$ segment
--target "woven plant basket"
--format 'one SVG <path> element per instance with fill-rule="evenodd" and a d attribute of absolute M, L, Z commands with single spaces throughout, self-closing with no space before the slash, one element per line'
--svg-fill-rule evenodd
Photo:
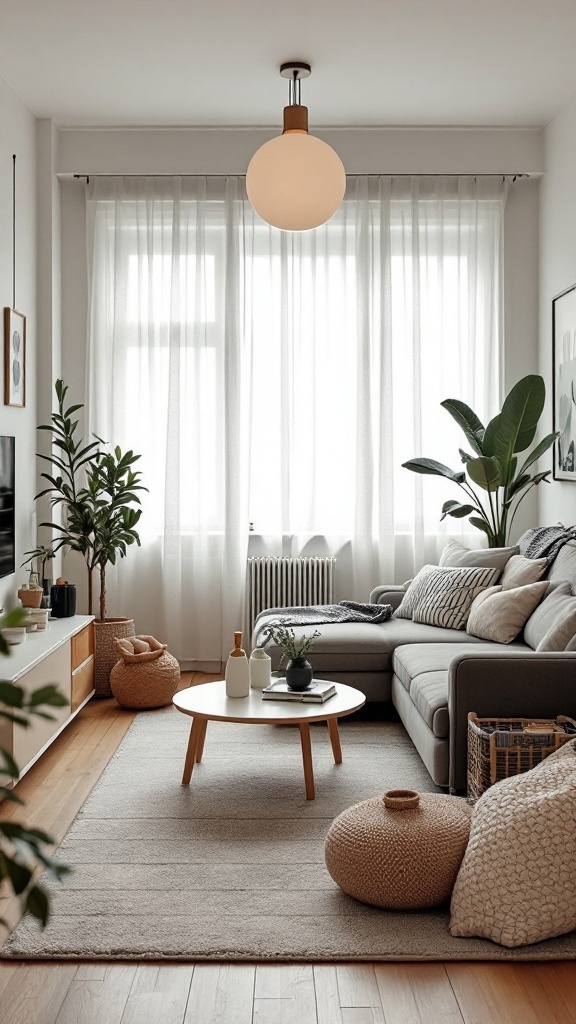
<path fill-rule="evenodd" d="M 119 659 L 112 670 L 110 677 L 112 692 L 121 706 L 133 709 L 146 709 L 162 707 L 170 704 L 180 680 L 180 669 L 178 661 L 167 652 L 167 647 L 150 636 L 143 635 L 114 640 L 115 651 Z"/>
<path fill-rule="evenodd" d="M 95 696 L 102 698 L 113 696 L 110 686 L 110 673 L 118 658 L 114 645 L 114 639 L 134 636 L 135 630 L 134 618 L 108 618 L 104 620 L 93 620 L 95 646 L 94 671 Z"/>

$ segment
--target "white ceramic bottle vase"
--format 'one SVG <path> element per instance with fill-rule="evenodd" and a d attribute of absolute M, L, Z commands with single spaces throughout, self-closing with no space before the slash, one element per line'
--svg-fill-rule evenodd
<path fill-rule="evenodd" d="M 250 674 L 248 660 L 244 651 L 241 647 L 242 637 L 242 632 L 234 632 L 235 647 L 230 654 L 227 662 L 225 672 L 226 694 L 228 697 L 239 698 L 248 696 L 250 688 Z"/>
<path fill-rule="evenodd" d="M 253 690 L 264 690 L 271 682 L 271 657 L 261 648 L 257 647 L 252 652 L 249 660 L 250 678 L 250 685 Z"/>

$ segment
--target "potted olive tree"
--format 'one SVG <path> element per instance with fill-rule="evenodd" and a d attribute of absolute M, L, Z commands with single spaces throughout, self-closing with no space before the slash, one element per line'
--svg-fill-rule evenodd
<path fill-rule="evenodd" d="M 41 526 L 50 528 L 54 534 L 53 548 L 55 552 L 63 548 L 79 552 L 86 563 L 88 590 L 88 613 L 93 614 L 94 573 L 99 579 L 99 616 L 94 623 L 95 647 L 95 689 L 98 696 L 110 696 L 109 676 L 116 659 L 113 644 L 114 637 L 134 635 L 134 619 L 125 617 L 113 618 L 107 616 L 106 599 L 106 567 L 126 556 L 129 545 L 141 543 L 136 527 L 141 515 L 139 492 L 146 490 L 141 481 L 141 474 L 132 467 L 141 458 L 130 450 L 123 453 L 118 446 L 111 448 L 98 437 L 87 444 L 76 436 L 78 421 L 73 416 L 84 407 L 79 403 L 66 408 L 67 388 L 59 378 L 55 386 L 59 410 L 52 415 L 50 424 L 38 428 L 52 433 L 52 450 L 50 455 L 38 455 L 51 465 L 51 471 L 40 474 L 50 484 L 35 497 L 49 496 L 52 507 L 62 506 L 64 522 L 44 522 Z"/>

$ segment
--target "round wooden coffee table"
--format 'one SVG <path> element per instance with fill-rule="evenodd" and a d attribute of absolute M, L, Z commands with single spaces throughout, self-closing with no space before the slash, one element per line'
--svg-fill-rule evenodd
<path fill-rule="evenodd" d="M 299 726 L 303 763 L 306 798 L 313 801 L 315 794 L 310 729 L 310 722 L 326 721 L 330 738 L 335 764 L 341 764 L 342 756 L 337 719 L 350 714 L 364 705 L 366 699 L 363 693 L 345 684 L 336 683 L 337 693 L 322 704 L 262 699 L 261 691 L 251 691 L 247 698 L 230 698 L 226 696 L 224 680 L 220 680 L 190 687 L 177 693 L 173 699 L 174 706 L 181 712 L 193 718 L 185 761 L 182 784 L 189 785 L 194 765 L 201 761 L 208 720 L 244 724 L 295 724 Z"/>

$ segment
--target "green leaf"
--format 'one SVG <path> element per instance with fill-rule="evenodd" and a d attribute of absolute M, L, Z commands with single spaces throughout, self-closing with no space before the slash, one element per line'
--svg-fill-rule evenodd
<path fill-rule="evenodd" d="M 469 521 L 471 525 L 480 530 L 486 534 L 490 540 L 494 539 L 494 534 L 492 529 L 489 524 L 485 519 L 481 519 L 477 517 L 470 517 Z"/>
<path fill-rule="evenodd" d="M 478 458 L 470 461 L 466 464 L 466 471 L 472 481 L 485 490 L 492 492 L 497 490 L 503 483 L 500 467 L 497 460 L 493 457 L 482 456 Z"/>
<path fill-rule="evenodd" d="M 9 707 L 21 709 L 24 704 L 24 693 L 23 689 L 9 682 L 0 682 L 0 702 L 6 706 Z"/>
<path fill-rule="evenodd" d="M 552 446 L 559 435 L 558 431 L 547 435 L 532 451 L 524 463 L 520 471 L 520 476 L 532 465 Z"/>
<path fill-rule="evenodd" d="M 442 407 L 446 409 L 461 428 L 475 452 L 479 455 L 483 454 L 482 442 L 484 434 L 484 426 L 478 417 L 470 407 L 463 402 L 455 399 L 448 399 L 440 403 Z"/>
<path fill-rule="evenodd" d="M 27 895 L 25 906 L 25 912 L 29 913 L 38 919 L 44 928 L 47 924 L 49 915 L 49 903 L 47 895 L 39 886 L 34 886 Z"/>
<path fill-rule="evenodd" d="M 497 429 L 494 436 L 494 454 L 500 459 L 506 478 L 509 479 L 509 467 L 514 454 L 525 450 L 533 441 L 545 401 L 545 385 L 542 377 L 538 375 L 528 375 L 519 381 L 512 389 L 504 401 Z"/>
<path fill-rule="evenodd" d="M 20 895 L 28 886 L 32 877 L 32 871 L 27 867 L 9 856 L 3 855 L 2 862 L 15 894 Z"/>
<path fill-rule="evenodd" d="M 445 465 L 432 459 L 424 458 L 417 458 L 408 461 L 402 464 L 403 468 L 407 468 L 411 471 L 419 474 L 440 476 L 457 483 L 463 482 L 466 475 L 462 472 L 456 473 Z"/>
<path fill-rule="evenodd" d="M 441 522 L 448 515 L 457 518 L 463 518 L 475 510 L 474 506 L 468 504 L 464 504 L 453 500 L 443 503 L 442 510 Z"/>
<path fill-rule="evenodd" d="M 10 753 L 5 748 L 0 748 L 0 754 L 3 759 L 3 766 L 0 770 L 4 774 L 8 776 L 12 779 L 18 779 L 20 774 L 18 766 Z"/>

